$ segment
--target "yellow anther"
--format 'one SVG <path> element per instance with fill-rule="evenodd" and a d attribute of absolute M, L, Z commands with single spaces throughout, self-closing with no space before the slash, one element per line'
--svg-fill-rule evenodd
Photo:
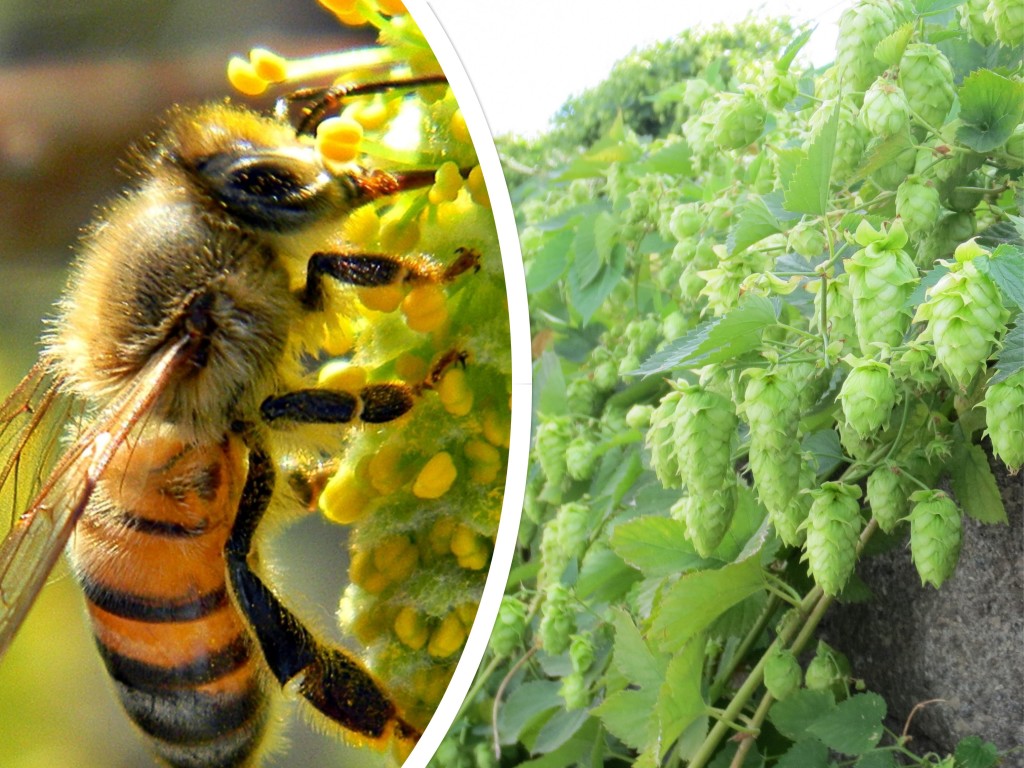
<path fill-rule="evenodd" d="M 388 252 L 399 253 L 409 252 L 415 249 L 421 234 L 419 224 L 414 221 L 405 221 L 386 218 L 382 223 L 380 238 L 382 248 Z"/>
<path fill-rule="evenodd" d="M 416 478 L 412 489 L 415 496 L 422 499 L 435 499 L 439 498 L 450 489 L 457 476 L 457 471 L 451 456 L 448 452 L 443 451 L 436 454 L 423 466 Z"/>
<path fill-rule="evenodd" d="M 457 198 L 463 182 L 458 166 L 453 162 L 449 161 L 442 164 L 435 173 L 435 182 L 428 192 L 428 199 L 431 204 L 436 205 L 445 202 L 452 202 Z"/>
<path fill-rule="evenodd" d="M 263 48 L 253 48 L 249 54 L 249 59 L 256 74 L 269 83 L 280 83 L 287 80 L 288 74 L 287 70 L 288 64 L 287 60 L 278 54 Z"/>
<path fill-rule="evenodd" d="M 494 481 L 502 467 L 501 453 L 489 443 L 479 440 L 469 440 L 465 446 L 464 451 L 471 463 L 470 475 L 474 482 L 482 484 L 488 484 Z"/>
<path fill-rule="evenodd" d="M 466 186 L 469 191 L 472 200 L 479 205 L 488 208 L 490 207 L 489 195 L 484 180 L 482 168 L 478 165 L 472 168 L 469 173 Z"/>
<path fill-rule="evenodd" d="M 373 498 L 372 492 L 349 470 L 340 470 L 327 482 L 319 498 L 319 506 L 325 516 L 334 522 L 341 524 L 350 524 L 359 520 L 367 513 Z"/>
<path fill-rule="evenodd" d="M 380 594 L 390 583 L 390 579 L 375 567 L 373 554 L 363 551 L 354 552 L 350 562 L 349 577 L 352 582 L 371 594 Z"/>
<path fill-rule="evenodd" d="M 427 284 L 414 287 L 401 303 L 401 308 L 406 317 L 407 324 L 411 330 L 421 333 L 428 333 L 440 327 L 448 319 L 447 299 L 442 289 L 437 284 Z"/>
<path fill-rule="evenodd" d="M 429 540 L 432 551 L 436 554 L 445 554 L 451 552 L 451 541 L 458 524 L 454 518 L 448 517 L 442 517 L 437 520 L 432 527 L 429 536 Z"/>
<path fill-rule="evenodd" d="M 363 367 L 342 361 L 333 361 L 323 366 L 319 372 L 318 381 L 318 387 L 325 389 L 337 390 L 354 393 L 358 393 L 367 383 L 367 372 Z"/>
<path fill-rule="evenodd" d="M 428 647 L 428 653 L 435 658 L 446 658 L 457 652 L 464 644 L 467 634 L 466 630 L 457 615 L 453 612 L 444 617 L 439 625 L 431 635 Z"/>
<path fill-rule="evenodd" d="M 478 602 L 474 601 L 470 601 L 456 606 L 456 612 L 464 626 L 470 627 L 475 620 L 478 609 Z"/>
<path fill-rule="evenodd" d="M 344 240 L 354 245 L 368 245 L 376 239 L 380 231 L 380 218 L 375 208 L 368 205 L 359 208 L 352 212 L 345 221 L 343 227 Z"/>
<path fill-rule="evenodd" d="M 400 581 L 409 577 L 415 569 L 418 562 L 418 553 L 415 547 L 407 537 L 402 535 L 396 535 L 385 538 L 375 547 L 373 563 L 378 571 L 388 576 L 391 581 Z"/>
<path fill-rule="evenodd" d="M 377 130 L 383 127 L 387 122 L 391 116 L 388 109 L 381 98 L 376 98 L 371 101 L 361 104 L 355 105 L 356 109 L 353 112 L 353 116 L 365 130 Z"/>
<path fill-rule="evenodd" d="M 358 288 L 357 294 L 361 303 L 368 309 L 380 312 L 392 312 L 400 306 L 404 297 L 401 287 L 396 285 L 367 288 Z"/>
<path fill-rule="evenodd" d="M 472 408 L 473 402 L 473 394 L 468 385 L 465 371 L 460 368 L 451 368 L 445 374 L 436 388 L 440 399 L 446 410 L 454 416 L 466 416 Z"/>
<path fill-rule="evenodd" d="M 458 141 L 463 143 L 470 144 L 471 140 L 464 116 L 461 109 L 457 109 L 453 114 L 450 121 L 450 130 L 453 137 Z"/>
<path fill-rule="evenodd" d="M 358 0 L 318 0 L 319 3 L 327 9 L 336 14 L 343 13 L 351 13 L 355 10 Z"/>
<path fill-rule="evenodd" d="M 428 362 L 421 357 L 408 353 L 399 356 L 395 362 L 395 369 L 398 376 L 403 380 L 407 382 L 422 382 L 428 373 Z"/>
<path fill-rule="evenodd" d="M 421 615 L 412 606 L 405 606 L 398 612 L 393 623 L 393 627 L 396 635 L 402 643 L 411 649 L 418 650 L 425 645 L 430 635 L 429 628 Z"/>
<path fill-rule="evenodd" d="M 338 117 L 325 119 L 317 128 L 316 143 L 317 151 L 328 161 L 341 163 L 350 162 L 358 156 L 363 135 L 363 128 L 357 121 L 344 117 Z"/>
<path fill-rule="evenodd" d="M 250 96 L 256 96 L 265 92 L 268 86 L 267 82 L 257 74 L 251 63 L 246 59 L 239 57 L 233 57 L 228 61 L 227 73 L 228 79 L 232 86 L 241 93 Z"/>
<path fill-rule="evenodd" d="M 409 479 L 407 472 L 403 472 L 400 465 L 404 454 L 402 447 L 396 444 L 387 444 L 378 449 L 370 459 L 367 472 L 370 482 L 375 490 L 382 495 L 390 494 L 400 487 Z"/>
<path fill-rule="evenodd" d="M 377 6 L 382 14 L 391 16 L 395 16 L 407 13 L 404 3 L 400 0 L 377 0 Z"/>
<path fill-rule="evenodd" d="M 465 525 L 458 525 L 453 534 L 450 545 L 451 552 L 457 556 L 469 554 L 473 552 L 477 549 L 479 536 L 473 529 Z"/>
<path fill-rule="evenodd" d="M 493 445 L 504 448 L 508 448 L 510 444 L 510 418 L 499 414 L 493 410 L 487 410 L 483 416 L 483 421 L 482 425 L 484 437 Z"/>

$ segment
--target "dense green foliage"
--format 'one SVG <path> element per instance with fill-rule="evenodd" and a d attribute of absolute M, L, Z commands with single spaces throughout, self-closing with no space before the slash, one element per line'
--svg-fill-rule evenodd
<path fill-rule="evenodd" d="M 869 539 L 874 550 L 905 544 L 923 582 L 938 588 L 957 567 L 963 514 L 991 524 L 1007 520 L 981 442 L 1012 469 L 1021 465 L 1024 440 L 1024 221 L 1020 217 L 1024 95 L 1020 57 L 1024 18 L 1000 2 L 861 0 L 843 14 L 834 66 L 801 72 L 798 54 L 808 35 L 756 36 L 745 26 L 734 48 L 695 35 L 630 57 L 604 86 L 567 104 L 554 135 L 507 151 L 521 169 L 517 198 L 535 338 L 535 435 L 520 554 L 475 693 L 436 759 L 442 766 L 744 766 L 889 768 L 896 765 L 994 766 L 997 750 L 980 738 L 966 738 L 950 756 L 914 755 L 905 739 L 885 729 L 886 702 L 862 687 L 844 656 L 815 637 L 817 624 L 833 601 L 864 595 L 854 569 Z M 654 100 L 620 99 L 633 82 Z M 954 495 L 936 489 L 947 478 Z"/>

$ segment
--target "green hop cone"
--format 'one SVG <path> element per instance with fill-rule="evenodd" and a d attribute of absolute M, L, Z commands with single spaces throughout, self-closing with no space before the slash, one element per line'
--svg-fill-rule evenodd
<path fill-rule="evenodd" d="M 867 481 L 867 498 L 873 517 L 884 532 L 891 533 L 902 519 L 906 516 L 909 509 L 907 484 L 901 469 L 894 463 L 888 462 L 874 469 Z"/>
<path fill-rule="evenodd" d="M 911 43 L 906 47 L 900 62 L 899 83 L 903 90 L 910 109 L 930 126 L 938 127 L 943 124 L 954 100 L 954 80 L 951 65 L 943 53 L 934 45 L 927 43 Z"/>
<path fill-rule="evenodd" d="M 897 388 L 888 365 L 877 361 L 849 357 L 845 359 L 853 366 L 844 382 L 839 394 L 846 423 L 863 439 L 872 437 L 880 428 L 887 427 L 892 411 L 897 399 Z"/>
<path fill-rule="evenodd" d="M 627 412 L 625 417 L 626 423 L 631 429 L 641 430 L 645 430 L 650 426 L 655 407 L 648 404 L 634 404 Z"/>
<path fill-rule="evenodd" d="M 910 104 L 901 87 L 883 76 L 877 78 L 865 94 L 860 116 L 863 125 L 872 135 L 881 137 L 892 136 L 906 130 L 909 125 L 910 115 Z"/>
<path fill-rule="evenodd" d="M 599 392 L 597 386 L 591 379 L 584 377 L 579 377 L 572 380 L 568 385 L 566 391 L 567 404 L 571 413 L 587 416 L 593 414 L 599 398 Z"/>
<path fill-rule="evenodd" d="M 811 495 L 797 491 L 790 499 L 782 510 L 770 513 L 770 518 L 778 536 L 787 545 L 797 547 L 803 546 L 806 538 L 803 525 L 808 516 L 811 504 Z M 799 490 L 810 490 L 814 484 L 816 472 L 813 463 L 805 457 L 801 464 L 799 474 Z"/>
<path fill-rule="evenodd" d="M 502 599 L 489 643 L 492 652 L 497 656 L 503 657 L 511 654 L 521 643 L 526 626 L 527 608 L 518 598 L 507 594 Z"/>
<path fill-rule="evenodd" d="M 949 495 L 937 490 L 921 490 L 912 494 L 909 499 L 914 505 L 910 515 L 910 545 L 912 558 L 923 584 L 931 584 L 937 588 L 953 573 L 959 558 L 962 532 L 962 519 L 960 511 Z"/>
<path fill-rule="evenodd" d="M 988 387 L 985 398 L 981 404 L 986 410 L 987 433 L 992 443 L 993 451 L 1006 465 L 1012 473 L 1016 473 L 1024 463 L 1024 370 L 1018 370 L 1016 373 Z"/>
<path fill-rule="evenodd" d="M 575 617 L 572 608 L 572 597 L 569 588 L 559 583 L 550 585 L 545 592 L 545 598 L 541 608 L 541 618 L 539 628 L 539 633 L 544 651 L 550 655 L 555 656 L 562 654 L 569 648 L 570 639 L 576 627 Z"/>
<path fill-rule="evenodd" d="M 986 18 L 990 0 L 968 0 L 959 9 L 961 27 L 979 44 L 986 47 L 992 45 L 996 39 L 994 25 Z"/>
<path fill-rule="evenodd" d="M 572 711 L 582 709 L 588 706 L 590 702 L 590 694 L 586 686 L 584 676 L 580 673 L 575 671 L 562 678 L 559 693 L 565 703 L 567 710 Z"/>
<path fill-rule="evenodd" d="M 676 207 L 672 212 L 669 225 L 670 233 L 680 242 L 697 233 L 703 224 L 703 218 L 700 214 L 696 203 L 688 203 Z"/>
<path fill-rule="evenodd" d="M 544 474 L 550 485 L 556 486 L 560 485 L 565 475 L 565 451 L 572 437 L 571 420 L 567 417 L 551 417 L 543 420 L 537 428 L 534 447 L 536 457 Z"/>
<path fill-rule="evenodd" d="M 916 238 L 932 229 L 937 222 L 941 208 L 939 192 L 932 184 L 921 181 L 918 176 L 911 176 L 903 181 L 898 187 L 896 197 L 896 211 L 909 235 Z"/>
<path fill-rule="evenodd" d="M 990 0 L 987 17 L 994 28 L 997 40 L 1004 46 L 1018 51 L 1024 43 L 1024 5 L 1018 0 Z"/>
<path fill-rule="evenodd" d="M 934 346 L 914 340 L 908 343 L 905 349 L 894 355 L 891 363 L 893 374 L 898 380 L 908 385 L 913 392 L 922 393 L 933 389 L 939 385 L 942 379 L 941 374 L 935 370 Z"/>
<path fill-rule="evenodd" d="M 723 539 L 731 524 L 736 506 L 736 489 L 734 483 L 716 490 L 701 492 L 697 495 L 687 495 L 678 500 L 671 508 L 671 513 L 674 518 L 684 522 L 687 537 L 701 557 L 710 557 Z"/>
<path fill-rule="evenodd" d="M 695 494 L 724 487 L 732 478 L 731 450 L 738 421 L 731 401 L 720 393 L 699 385 L 685 385 L 680 388 L 680 398 L 676 409 L 673 435 L 678 463 L 685 485 Z"/>
<path fill-rule="evenodd" d="M 595 650 L 592 638 L 589 633 L 585 634 L 576 634 L 571 637 L 569 649 L 570 660 L 574 671 L 580 674 L 585 673 L 592 665 L 595 659 Z"/>
<path fill-rule="evenodd" d="M 913 321 L 928 323 L 919 338 L 934 343 L 936 362 L 952 381 L 964 389 L 981 369 L 995 349 L 1004 331 L 1009 312 L 1005 309 L 1000 291 L 991 278 L 979 270 L 971 259 L 974 250 L 981 251 L 972 242 L 960 246 L 957 250 L 958 263 L 931 288 L 926 292 L 926 301 L 919 306 Z"/>
<path fill-rule="evenodd" d="M 810 690 L 831 691 L 837 700 L 843 700 L 848 694 L 847 684 L 850 674 L 850 664 L 845 655 L 835 650 L 823 641 L 819 641 L 814 656 L 808 664 L 805 674 L 805 685 Z"/>
<path fill-rule="evenodd" d="M 864 0 L 843 12 L 840 18 L 835 64 L 845 88 L 850 91 L 864 91 L 885 67 L 874 55 L 875 48 L 880 41 L 896 30 L 897 22 L 891 3 L 886 0 Z"/>
<path fill-rule="evenodd" d="M 722 105 L 710 136 L 716 147 L 723 150 L 737 150 L 746 147 L 759 137 L 764 127 L 767 116 L 765 105 L 761 101 L 751 90 L 741 95 L 729 94 L 720 94 Z"/>
<path fill-rule="evenodd" d="M 826 594 L 834 596 L 839 594 L 854 570 L 858 539 L 862 524 L 858 500 L 862 492 L 857 486 L 834 482 L 826 482 L 818 489 L 811 491 L 812 503 L 808 518 L 804 525 L 806 536 L 804 560 L 808 562 L 809 573 Z"/>
<path fill-rule="evenodd" d="M 857 242 L 864 247 L 845 262 L 852 299 L 854 321 L 862 355 L 873 355 L 876 350 L 873 344 L 880 343 L 893 347 L 900 345 L 910 324 L 911 311 L 904 306 L 919 279 L 918 271 L 910 257 L 902 248 L 907 242 L 907 235 L 902 223 L 897 219 L 888 231 L 875 231 L 866 220 L 861 222 L 856 233 Z"/>
<path fill-rule="evenodd" d="M 776 700 L 783 700 L 800 687 L 803 677 L 801 668 L 792 651 L 775 647 L 769 654 L 766 660 L 764 670 L 764 681 L 766 689 Z"/>
<path fill-rule="evenodd" d="M 674 440 L 675 424 L 675 414 L 682 396 L 679 391 L 673 390 L 664 396 L 652 413 L 646 439 L 646 443 L 651 452 L 651 466 L 662 485 L 666 488 L 679 488 L 682 484 L 682 478 Z"/>
<path fill-rule="evenodd" d="M 562 505 L 558 510 L 552 522 L 556 532 L 558 549 L 569 558 L 580 558 L 585 552 L 588 545 L 591 529 L 591 510 L 587 504 L 580 502 L 570 502 Z"/>
<path fill-rule="evenodd" d="M 759 498 L 772 516 L 784 514 L 799 485 L 801 461 L 798 436 L 799 408 L 800 399 L 796 384 L 779 370 L 752 369 L 745 374 L 750 377 L 744 394 L 742 412 L 750 428 L 750 445 L 748 457 Z"/>
<path fill-rule="evenodd" d="M 802 221 L 790 231 L 787 241 L 787 247 L 797 254 L 806 258 L 814 258 L 819 257 L 825 252 L 827 245 L 826 239 L 820 225 L 812 221 Z"/>
<path fill-rule="evenodd" d="M 583 480 L 591 476 L 597 457 L 595 446 L 588 435 L 579 435 L 572 439 L 566 448 L 565 459 L 566 470 L 569 477 L 574 480 Z"/>
<path fill-rule="evenodd" d="M 822 302 L 825 303 L 824 313 L 826 321 L 826 329 L 831 343 L 838 343 L 841 354 L 859 349 L 853 311 L 853 306 L 848 274 L 844 272 L 834 278 L 825 281 L 825 290 L 823 291 L 823 280 L 817 279 L 808 282 L 808 289 L 814 292 L 814 311 L 811 321 L 812 330 L 821 333 Z"/>

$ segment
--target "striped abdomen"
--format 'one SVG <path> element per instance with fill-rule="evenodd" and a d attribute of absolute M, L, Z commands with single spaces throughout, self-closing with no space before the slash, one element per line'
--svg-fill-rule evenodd
<path fill-rule="evenodd" d="M 124 446 L 112 462 L 77 527 L 71 548 L 76 574 L 85 592 L 98 647 L 129 715 L 148 736 L 156 752 L 174 768 L 230 768 L 244 765 L 261 741 L 267 718 L 268 699 L 261 677 L 262 663 L 227 592 L 224 547 L 233 523 L 245 477 L 245 448 L 237 441 L 186 447 L 175 439 L 155 438 Z"/>

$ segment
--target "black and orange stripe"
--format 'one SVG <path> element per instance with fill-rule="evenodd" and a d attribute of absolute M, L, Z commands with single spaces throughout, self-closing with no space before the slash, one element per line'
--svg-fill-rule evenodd
<path fill-rule="evenodd" d="M 228 595 L 224 550 L 234 522 L 246 474 L 245 449 L 240 440 L 229 439 L 218 445 L 186 446 L 172 439 L 155 438 L 128 446 L 119 453 L 78 526 L 72 548 L 77 576 L 84 589 L 98 647 L 127 713 L 150 738 L 156 752 L 174 768 L 235 768 L 246 765 L 262 740 L 268 715 L 268 693 L 265 688 L 264 662 L 250 640 L 247 625 Z"/>

